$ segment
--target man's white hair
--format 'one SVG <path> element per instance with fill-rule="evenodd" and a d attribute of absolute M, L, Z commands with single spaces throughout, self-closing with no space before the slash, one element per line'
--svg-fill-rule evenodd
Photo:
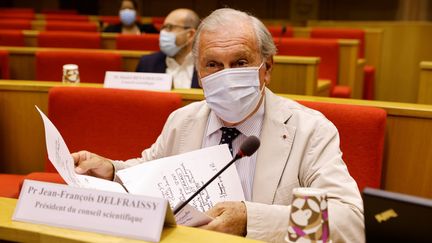
<path fill-rule="evenodd" d="M 236 26 L 236 23 L 250 23 L 252 26 L 255 33 L 259 50 L 262 58 L 266 58 L 276 54 L 277 50 L 272 37 L 269 31 L 261 21 L 255 17 L 247 13 L 229 8 L 222 8 L 214 11 L 207 17 L 202 21 L 198 28 L 195 36 L 193 42 L 193 47 L 192 52 L 197 66 L 199 50 L 198 51 L 199 45 L 201 32 L 206 31 L 212 32 L 219 28 L 224 27 L 229 27 Z"/>

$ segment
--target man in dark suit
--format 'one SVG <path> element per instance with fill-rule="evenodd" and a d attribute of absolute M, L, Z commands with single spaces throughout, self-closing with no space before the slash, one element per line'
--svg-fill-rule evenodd
<path fill-rule="evenodd" d="M 166 18 L 160 32 L 159 44 L 161 51 L 141 57 L 140 61 L 136 69 L 137 72 L 167 73 L 173 75 L 173 88 L 199 88 L 197 76 L 194 66 L 193 58 L 191 53 L 194 36 L 200 21 L 198 15 L 193 11 L 189 9 L 175 9 Z"/>

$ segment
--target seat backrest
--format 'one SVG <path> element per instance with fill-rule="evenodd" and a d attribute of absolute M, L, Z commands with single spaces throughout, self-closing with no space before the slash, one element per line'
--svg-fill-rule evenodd
<path fill-rule="evenodd" d="M 20 30 L 0 30 L 0 45 L 3 46 L 25 46 L 24 37 L 24 35 L 22 31 Z"/>
<path fill-rule="evenodd" d="M 97 49 L 101 48 L 101 38 L 99 33 L 95 32 L 94 33 L 90 32 L 61 31 L 43 31 L 38 34 L 37 38 L 37 42 L 39 47 L 48 47 L 71 48 L 80 48 L 93 49 Z"/>
<path fill-rule="evenodd" d="M 312 28 L 310 34 L 311 38 L 316 38 L 337 39 L 354 39 L 359 41 L 359 50 L 358 54 L 359 58 L 364 58 L 365 48 L 365 31 L 361 29 L 336 28 Z"/>
<path fill-rule="evenodd" d="M 178 94 L 170 93 L 146 91 L 98 88 L 54 87 L 49 92 L 48 115 L 63 137 L 71 153 L 81 150 L 87 150 L 111 159 L 124 160 L 132 158 L 141 157 L 141 151 L 155 142 L 162 129 L 169 114 L 181 106 L 181 98 Z M 46 163 L 46 171 L 55 171 L 51 163 Z"/>
<path fill-rule="evenodd" d="M 50 21 L 46 21 L 45 28 L 45 30 L 49 31 L 53 30 L 74 31 L 98 32 L 98 27 L 97 23 L 93 22 L 75 21 L 66 21 L 48 20 Z"/>
<path fill-rule="evenodd" d="M 9 67 L 9 58 L 8 51 L 6 50 L 0 50 L 0 78 L 3 79 L 8 79 L 10 78 Z"/>
<path fill-rule="evenodd" d="M 5 30 L 31 30 L 32 28 L 31 24 L 31 20 L 23 19 L 0 19 L 0 29 Z"/>
<path fill-rule="evenodd" d="M 36 51 L 36 80 L 49 81 L 62 81 L 62 68 L 64 64 L 77 64 L 79 68 L 80 81 L 88 83 L 103 83 L 106 71 L 123 71 L 122 66 L 121 54 L 105 51 L 107 52 L 86 51 L 82 50 L 72 51 L 53 51 Z"/>
<path fill-rule="evenodd" d="M 99 20 L 103 23 L 107 25 L 115 24 L 119 24 L 121 22 L 119 16 L 99 16 Z"/>
<path fill-rule="evenodd" d="M 331 81 L 331 90 L 338 84 L 339 66 L 339 44 L 337 40 L 327 39 L 317 39 L 295 38 L 274 38 L 278 51 L 278 55 L 305 56 L 320 57 L 319 71 L 318 76 L 319 79 L 327 79 Z"/>
<path fill-rule="evenodd" d="M 158 51 L 160 50 L 159 45 L 159 34 L 146 34 L 138 35 L 118 34 L 116 40 L 116 48 L 120 50 L 139 50 L 154 51 Z"/>
<path fill-rule="evenodd" d="M 57 14 L 53 13 L 55 14 L 45 14 L 45 20 L 49 20 L 48 21 L 52 20 L 71 21 L 75 21 L 88 22 L 89 20 L 89 16 L 80 15 L 74 14 Z"/>
<path fill-rule="evenodd" d="M 294 36 L 293 32 L 293 28 L 290 26 L 286 26 L 279 25 L 275 26 L 267 26 L 267 28 L 273 37 L 292 37 Z"/>
<path fill-rule="evenodd" d="M 343 154 L 343 159 L 347 165 L 350 173 L 357 183 L 361 192 L 365 186 L 379 188 L 381 184 L 382 166 L 383 151 L 385 134 L 386 120 L 386 112 L 382 109 L 373 107 L 369 107 L 341 104 L 335 104 L 320 102 L 299 101 L 301 104 L 321 112 L 335 125 L 339 132 L 340 138 L 340 147 Z"/>

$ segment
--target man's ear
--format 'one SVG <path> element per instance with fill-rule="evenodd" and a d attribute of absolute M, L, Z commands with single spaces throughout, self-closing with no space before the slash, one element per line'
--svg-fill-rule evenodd
<path fill-rule="evenodd" d="M 266 72 L 265 70 L 265 74 L 264 79 L 266 85 L 268 85 L 270 83 L 271 79 L 271 74 L 274 63 L 273 56 L 269 56 L 271 57 L 266 58 L 266 60 L 264 64 Z"/>

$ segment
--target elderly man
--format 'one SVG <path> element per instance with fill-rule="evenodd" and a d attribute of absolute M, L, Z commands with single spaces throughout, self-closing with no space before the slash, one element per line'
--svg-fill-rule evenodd
<path fill-rule="evenodd" d="M 189 9 L 176 9 L 168 14 L 161 29 L 159 40 L 160 51 L 149 55 L 143 56 L 137 66 L 136 71 L 141 72 L 167 73 L 173 75 L 173 88 L 199 88 L 197 75 L 195 71 L 193 59 L 191 52 L 193 39 L 197 28 L 200 22 L 198 15 L 193 11 Z"/>
<path fill-rule="evenodd" d="M 334 125 L 318 112 L 307 108 L 293 101 L 276 96 L 266 88 L 270 81 L 273 59 L 276 49 L 271 36 L 264 25 L 257 19 L 245 13 L 230 9 L 220 9 L 215 11 L 202 22 L 194 40 L 193 53 L 206 100 L 188 105 L 172 113 L 168 119 L 162 132 L 156 142 L 142 153 L 142 158 L 122 162 L 112 161 L 85 151 L 73 154 L 77 172 L 90 174 L 111 180 L 114 176 L 114 169 L 118 170 L 147 161 L 218 144 L 227 133 L 236 138 L 230 143 L 235 152 L 248 135 L 260 136 L 261 146 L 255 155 L 237 161 L 236 165 L 245 195 L 246 202 L 226 202 L 220 203 L 206 213 L 215 219 L 203 228 L 274 242 L 282 242 L 287 233 L 292 189 L 298 187 L 310 187 L 326 189 L 328 193 L 328 205 L 331 237 L 334 242 L 364 242 L 362 203 L 361 197 L 355 182 L 349 174 L 341 156 L 338 133 Z"/>

